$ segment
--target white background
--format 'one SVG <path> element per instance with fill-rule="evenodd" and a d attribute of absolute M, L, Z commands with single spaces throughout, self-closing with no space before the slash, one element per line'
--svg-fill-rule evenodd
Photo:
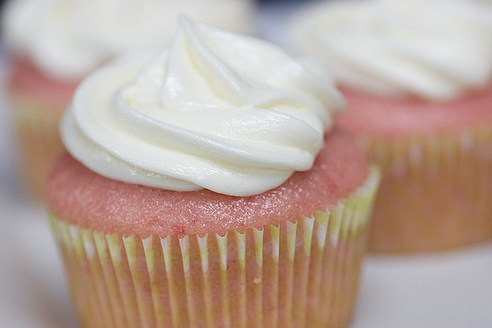
<path fill-rule="evenodd" d="M 492 328 L 492 243 L 442 254 L 397 257 L 368 256 L 364 267 L 358 304 L 352 328 Z M 10 118 L 0 93 L 0 327 L 43 328 L 68 328 L 77 327 L 72 311 L 58 254 L 50 235 L 43 207 L 29 203 L 24 199 L 16 171 L 15 146 L 10 125 Z M 0 74 L 5 70 L 0 66 Z"/>

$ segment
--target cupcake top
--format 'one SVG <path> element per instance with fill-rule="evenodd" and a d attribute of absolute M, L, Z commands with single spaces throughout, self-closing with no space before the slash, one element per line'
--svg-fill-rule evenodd
<path fill-rule="evenodd" d="M 128 183 L 179 191 L 191 191 L 205 189 L 232 196 L 246 196 L 258 194 L 279 186 L 295 172 L 309 170 L 322 147 L 325 133 L 332 125 L 332 116 L 343 108 L 343 100 L 322 68 L 311 63 L 294 60 L 275 46 L 254 38 L 233 34 L 181 17 L 175 37 L 166 49 L 149 60 L 148 56 L 128 56 L 117 60 L 88 77 L 80 86 L 69 109 L 64 116 L 61 128 L 62 138 L 69 152 L 84 165 L 103 176 Z"/>
<path fill-rule="evenodd" d="M 252 28 L 253 0 L 132 0 L 128 1 L 112 0 L 86 0 L 82 1 L 66 0 L 15 0 L 6 4 L 2 20 L 5 42 L 17 55 L 27 57 L 31 60 L 47 75 L 59 80 L 75 80 L 80 78 L 101 65 L 109 59 L 126 52 L 160 48 L 169 41 L 174 32 L 176 15 L 182 12 L 192 17 L 221 27 L 240 32 L 250 32 Z"/>
<path fill-rule="evenodd" d="M 378 177 L 369 170 L 370 164 L 366 155 L 351 139 L 334 130 L 326 139 L 325 145 L 318 155 L 312 169 L 301 172 L 296 172 L 281 186 L 258 195 L 246 197 L 235 197 L 204 190 L 188 192 L 180 192 L 126 183 L 105 178 L 93 172 L 67 154 L 58 161 L 48 182 L 47 197 L 50 211 L 57 216 L 74 224 L 109 233 L 118 232 L 127 235 L 139 235 L 144 238 L 150 235 L 179 235 L 192 234 L 203 235 L 214 232 L 222 235 L 233 229 L 240 232 L 250 228 L 260 229 L 268 224 L 278 224 L 287 220 L 292 222 L 301 217 L 310 217 L 318 211 L 325 211 L 353 194 L 360 195 L 369 191 L 377 185 Z"/>
<path fill-rule="evenodd" d="M 333 64 L 340 83 L 349 87 L 367 92 L 391 96 L 407 96 L 441 101 L 455 99 L 471 92 L 484 89 L 492 80 L 492 12 L 490 8 L 471 1 L 449 0 L 369 0 L 363 1 L 323 2 L 305 8 L 296 14 L 290 25 L 290 46 L 298 52 L 315 56 L 326 60 Z"/>

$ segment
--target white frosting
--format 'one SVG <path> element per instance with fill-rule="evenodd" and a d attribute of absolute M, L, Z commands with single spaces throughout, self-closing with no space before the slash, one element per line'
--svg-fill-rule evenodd
<path fill-rule="evenodd" d="M 492 12 L 489 7 L 479 5 L 471 1 L 455 0 L 370 0 L 364 1 L 324 2 L 298 12 L 292 20 L 290 27 L 291 47 L 298 52 L 324 58 L 333 64 L 340 83 L 369 92 L 391 95 L 410 95 L 423 98 L 441 100 L 457 98 L 466 93 L 482 88 L 492 81 Z"/>
<path fill-rule="evenodd" d="M 129 51 L 137 51 L 162 48 L 171 38 L 174 33 L 178 13 L 183 13 L 192 18 L 227 29 L 244 33 L 252 31 L 252 18 L 254 6 L 252 0 L 71 0 L 17 0 L 8 2 L 2 20 L 6 43 L 17 52 L 30 58 L 48 75 L 58 79 L 73 79 L 82 77 L 109 59 Z"/>
<path fill-rule="evenodd" d="M 175 36 L 167 49 L 143 66 L 143 60 L 138 57 L 122 58 L 96 72 L 83 82 L 77 91 L 72 104 L 62 121 L 62 138 L 70 153 L 88 167 L 106 177 L 132 183 L 180 191 L 206 189 L 234 196 L 245 196 L 258 194 L 281 185 L 295 171 L 309 170 L 323 144 L 324 132 L 330 128 L 332 115 L 343 108 L 343 101 L 330 76 L 323 76 L 321 66 L 315 72 L 310 65 L 294 60 L 278 48 L 263 41 L 222 31 L 202 24 L 194 23 L 182 18 Z"/>

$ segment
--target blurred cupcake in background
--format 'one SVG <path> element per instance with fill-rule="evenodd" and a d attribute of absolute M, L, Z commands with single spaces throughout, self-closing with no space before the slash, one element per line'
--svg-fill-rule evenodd
<path fill-rule="evenodd" d="M 81 1 L 59 0 L 11 0 L 5 4 L 2 20 L 5 44 L 8 55 L 9 74 L 6 81 L 8 102 L 11 108 L 19 141 L 16 149 L 19 155 L 20 169 L 26 183 L 27 188 L 36 199 L 42 196 L 46 175 L 55 158 L 60 154 L 62 147 L 58 133 L 58 125 L 60 117 L 79 82 L 90 72 L 115 56 L 130 51 L 148 50 L 161 47 L 168 42 L 174 31 L 178 13 L 184 13 L 193 18 L 220 27 L 243 33 L 253 33 L 254 2 L 247 0 L 165 0 L 134 0 L 130 1 L 108 0 L 87 0 Z"/>
<path fill-rule="evenodd" d="M 344 107 L 344 101 L 327 74 L 289 56 L 277 47 L 258 39 L 234 34 L 183 18 L 170 45 L 151 59 L 132 56 L 121 58 L 98 70 L 81 83 L 61 122 L 61 134 L 68 151 L 58 162 L 48 180 L 47 200 L 53 232 L 59 245 L 68 276 L 75 308 L 82 327 L 347 327 L 353 315 L 366 241 L 369 214 L 380 176 L 361 149 L 333 127 L 333 119 Z"/>
<path fill-rule="evenodd" d="M 374 1 L 323 2 L 301 9 L 292 19 L 289 31 L 290 47 L 298 53 L 314 56 L 333 64 L 341 89 L 347 100 L 347 111 L 338 117 L 337 122 L 342 129 L 350 133 L 371 155 L 382 168 L 383 178 L 375 206 L 369 249 L 378 252 L 419 252 L 451 249 L 492 239 L 492 13 L 489 6 L 483 6 L 473 1 L 379 0 Z"/>

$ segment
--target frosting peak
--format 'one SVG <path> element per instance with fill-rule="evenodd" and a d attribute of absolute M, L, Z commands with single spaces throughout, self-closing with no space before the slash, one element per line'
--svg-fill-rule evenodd
<path fill-rule="evenodd" d="M 295 171 L 309 170 L 323 144 L 323 133 L 331 126 L 331 116 L 342 108 L 343 102 L 328 78 L 315 73 L 308 66 L 289 57 L 276 47 L 259 40 L 226 32 L 181 18 L 177 32 L 168 47 L 145 65 L 139 57 L 129 57 L 118 60 L 91 76 L 81 85 L 62 124 L 62 136 L 69 151 L 85 165 L 104 176 L 128 182 L 181 191 L 207 189 L 234 196 L 245 196 L 260 193 L 279 186 Z"/>
<path fill-rule="evenodd" d="M 306 9 L 298 14 L 292 22 L 292 45 L 297 51 L 325 58 L 334 64 L 338 79 L 345 85 L 371 92 L 393 95 L 407 95 L 439 100 L 453 99 L 474 90 L 482 89 L 492 81 L 492 10 L 471 1 L 449 0 L 368 0 L 366 1 L 348 1 L 320 4 Z"/>

